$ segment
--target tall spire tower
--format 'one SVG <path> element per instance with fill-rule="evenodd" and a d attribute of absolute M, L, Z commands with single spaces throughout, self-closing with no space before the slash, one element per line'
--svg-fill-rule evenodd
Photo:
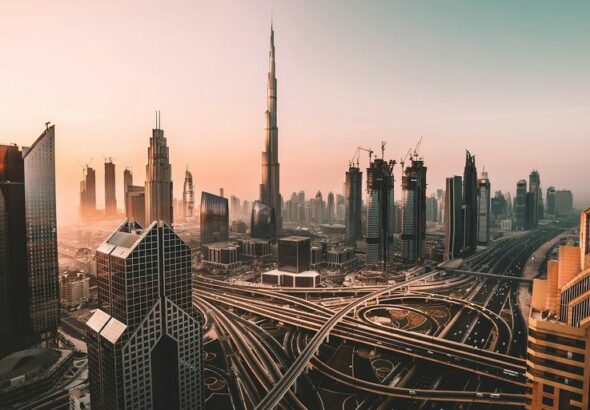
<path fill-rule="evenodd" d="M 173 185 L 171 177 L 171 165 L 169 161 L 169 151 L 164 133 L 161 127 L 160 114 L 158 110 L 156 117 L 156 128 L 152 130 L 152 136 L 150 139 L 150 145 L 148 149 L 148 162 L 146 166 L 145 197 L 145 221 L 146 225 L 150 224 L 154 221 L 163 220 L 167 225 L 172 225 L 173 221 Z"/>
<path fill-rule="evenodd" d="M 260 200 L 267 205 L 272 207 L 275 211 L 277 231 L 282 229 L 281 203 L 280 196 L 280 185 L 279 181 L 280 171 L 278 159 L 278 138 L 277 115 L 277 80 L 275 74 L 275 60 L 274 29 L 271 21 L 268 83 L 267 92 L 267 109 L 265 113 L 266 122 L 265 127 L 265 150 L 262 154 L 262 182 L 260 186 Z"/>

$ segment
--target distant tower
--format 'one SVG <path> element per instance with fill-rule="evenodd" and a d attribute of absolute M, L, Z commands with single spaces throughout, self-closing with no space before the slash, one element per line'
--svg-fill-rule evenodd
<path fill-rule="evenodd" d="M 94 217 L 96 213 L 96 173 L 94 169 L 88 166 L 84 167 L 84 178 L 80 185 L 80 215 L 83 220 L 87 218 Z"/>
<path fill-rule="evenodd" d="M 555 211 L 555 207 L 556 189 L 552 186 L 547 189 L 546 200 L 546 204 L 547 214 L 551 216 L 555 216 L 556 212 Z"/>
<path fill-rule="evenodd" d="M 265 114 L 266 120 L 265 135 L 266 133 L 265 150 L 262 154 L 262 182 L 260 186 L 260 200 L 264 203 L 274 208 L 277 224 L 277 230 L 279 233 L 282 229 L 282 222 L 280 194 L 280 171 L 278 157 L 278 138 L 277 115 L 277 80 L 275 74 L 275 59 L 274 30 L 271 23 L 268 82 L 267 93 L 267 109 Z"/>
<path fill-rule="evenodd" d="M 526 197 L 527 189 L 527 181 L 523 180 L 518 181 L 514 206 L 515 222 L 515 230 L 524 230 L 525 228 Z"/>
<path fill-rule="evenodd" d="M 412 157 L 411 166 L 406 167 L 402 181 L 402 209 L 401 242 L 401 254 L 403 262 L 415 264 L 423 262 L 425 249 L 426 219 L 426 174 L 427 170 L 422 159 Z"/>
<path fill-rule="evenodd" d="M 531 224 L 530 228 L 536 228 L 538 224 L 539 219 L 542 219 L 544 211 L 543 207 L 542 198 L 542 193 L 540 177 L 539 172 L 533 169 L 529 176 L 529 192 L 533 194 L 532 199 L 530 220 Z"/>
<path fill-rule="evenodd" d="M 335 213 L 335 205 L 334 194 L 331 192 L 329 192 L 327 202 L 327 220 L 328 224 L 332 224 L 334 223 Z"/>
<path fill-rule="evenodd" d="M 445 251 L 444 260 L 451 260 L 460 257 L 463 246 L 463 235 L 464 231 L 463 227 L 464 219 L 462 203 L 463 199 L 462 190 L 462 180 L 461 176 L 454 176 L 446 179 L 446 187 L 444 213 L 445 239 Z"/>
<path fill-rule="evenodd" d="M 325 207 L 322 195 L 320 191 L 318 191 L 315 197 L 314 204 L 314 209 L 315 221 L 318 225 L 324 223 L 324 219 Z"/>
<path fill-rule="evenodd" d="M 126 221 L 97 249 L 98 273 L 98 308 L 87 322 L 88 372 L 93 410 L 127 409 L 139 407 L 147 409 L 201 409 L 203 401 L 202 391 L 203 357 L 201 328 L 198 313 L 192 304 L 191 283 L 191 249 L 164 221 L 154 221 L 145 229 L 133 222 Z"/>
<path fill-rule="evenodd" d="M 362 173 L 358 166 L 351 165 L 346 173 L 345 192 L 345 213 L 346 241 L 353 244 L 362 237 Z"/>
<path fill-rule="evenodd" d="M 173 221 L 173 185 L 171 177 L 171 165 L 169 161 L 169 150 L 161 125 L 158 112 L 157 117 L 156 128 L 152 130 L 152 136 L 150 139 L 150 145 L 148 149 L 148 162 L 146 166 L 145 197 L 146 204 L 145 211 L 146 225 L 156 220 L 163 220 L 167 225 L 172 225 Z"/>
<path fill-rule="evenodd" d="M 489 241 L 490 221 L 490 212 L 491 188 L 488 173 L 484 171 L 478 181 L 478 225 L 477 223 L 478 231 L 478 243 L 482 245 L 487 245 Z"/>
<path fill-rule="evenodd" d="M 124 198 L 124 209 L 126 214 L 127 214 L 128 206 L 128 200 L 127 196 L 129 191 L 129 187 L 133 185 L 133 176 L 131 171 L 128 167 L 124 171 L 123 176 Z"/>
<path fill-rule="evenodd" d="M 108 216 L 112 216 L 116 215 L 117 210 L 116 203 L 116 190 L 115 169 L 115 165 L 109 157 L 108 162 L 104 162 L 105 172 L 105 214 Z"/>
<path fill-rule="evenodd" d="M 188 169 L 187 169 L 185 173 L 185 178 L 183 188 L 183 208 L 184 218 L 193 218 L 193 213 L 195 200 L 194 193 L 194 188 L 193 179 L 192 175 Z"/>
<path fill-rule="evenodd" d="M 475 157 L 468 150 L 466 153 L 466 161 L 464 170 L 463 187 L 464 226 L 464 256 L 468 256 L 476 252 L 477 244 L 477 188 L 477 171 L 475 161 Z"/>
<path fill-rule="evenodd" d="M 394 261 L 394 227 L 395 223 L 394 208 L 394 182 L 393 169 L 394 161 L 387 162 L 382 158 L 375 158 L 367 170 L 367 185 L 368 199 L 367 230 L 366 236 L 367 246 L 367 263 L 372 264 L 380 264 L 384 269 Z"/>

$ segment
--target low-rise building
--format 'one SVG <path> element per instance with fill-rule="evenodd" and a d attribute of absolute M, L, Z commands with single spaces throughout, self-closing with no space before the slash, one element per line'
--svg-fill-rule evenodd
<path fill-rule="evenodd" d="M 60 299 L 62 306 L 69 308 L 78 306 L 83 303 L 88 302 L 90 297 L 89 285 L 90 279 L 86 273 L 75 270 L 69 270 L 60 276 Z"/>
<path fill-rule="evenodd" d="M 242 263 L 239 258 L 239 247 L 238 243 L 225 241 L 223 242 L 216 242 L 203 245 L 203 261 L 205 265 L 210 266 L 223 271 L 228 271 L 240 267 Z"/>

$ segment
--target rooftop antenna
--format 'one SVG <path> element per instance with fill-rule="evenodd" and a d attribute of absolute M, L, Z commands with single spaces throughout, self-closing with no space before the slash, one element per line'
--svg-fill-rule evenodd
<path fill-rule="evenodd" d="M 46 129 L 47 130 L 48 130 L 50 122 L 49 121 L 45 123 Z"/>
<path fill-rule="evenodd" d="M 384 159 L 384 153 L 385 149 L 386 141 L 382 141 L 381 143 L 382 159 L 383 161 Z"/>

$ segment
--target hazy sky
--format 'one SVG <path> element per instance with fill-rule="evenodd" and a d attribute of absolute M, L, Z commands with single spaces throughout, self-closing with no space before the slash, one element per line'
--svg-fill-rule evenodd
<path fill-rule="evenodd" d="M 104 157 L 112 157 L 117 166 L 118 206 L 122 208 L 122 169 L 132 167 L 136 184 L 144 181 L 147 148 L 156 109 L 162 110 L 162 125 L 170 148 L 176 196 L 180 198 L 186 165 L 194 174 L 197 190 L 224 191 L 248 200 L 256 198 L 260 181 L 260 153 L 263 149 L 270 18 L 273 9 L 277 52 L 279 151 L 282 193 L 286 200 L 294 190 L 341 192 L 348 161 L 359 144 L 378 150 L 381 139 L 387 141 L 386 155 L 397 160 L 423 135 L 421 152 L 428 167 L 429 190 L 444 187 L 444 177 L 462 173 L 465 148 L 476 154 L 478 168 L 488 170 L 493 189 L 510 190 L 534 168 L 540 171 L 543 187 L 573 189 L 577 207 L 590 203 L 588 172 L 590 142 L 590 2 L 584 1 L 260 1 L 54 1 L 0 0 L 0 142 L 28 145 L 41 133 L 47 120 L 56 124 L 59 222 L 74 222 L 83 163 L 88 162 L 98 170 L 98 203 L 104 203 Z M 367 155 L 362 155 L 361 167 L 367 167 Z"/>

